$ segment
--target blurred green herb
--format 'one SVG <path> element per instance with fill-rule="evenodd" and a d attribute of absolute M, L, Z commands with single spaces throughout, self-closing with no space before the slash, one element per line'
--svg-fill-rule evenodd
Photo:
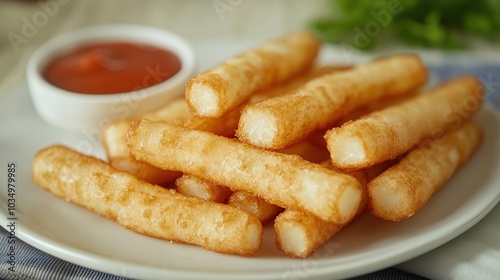
<path fill-rule="evenodd" d="M 492 0 L 363 0 L 356 1 L 349 0 L 327 0 L 327 7 L 332 15 L 325 18 L 317 19 L 310 23 L 310 28 L 319 38 L 328 43 L 347 44 L 366 51 L 376 45 L 378 41 L 392 37 L 403 41 L 408 44 L 433 48 L 453 49 L 467 47 L 467 44 L 460 39 L 465 35 L 473 35 L 493 41 L 500 39 L 500 1 Z"/>

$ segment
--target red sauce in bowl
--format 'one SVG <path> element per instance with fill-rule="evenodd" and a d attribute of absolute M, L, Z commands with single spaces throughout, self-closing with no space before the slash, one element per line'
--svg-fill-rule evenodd
<path fill-rule="evenodd" d="M 157 47 L 146 45 L 123 42 L 109 42 L 107 43 L 96 43 L 82 46 L 57 56 L 49 62 L 43 72 L 43 76 L 48 82 L 57 87 L 71 92 L 90 94 L 108 94 L 129 92 L 142 89 L 156 85 L 175 75 L 181 68 L 181 62 L 178 56 L 171 52 Z"/>

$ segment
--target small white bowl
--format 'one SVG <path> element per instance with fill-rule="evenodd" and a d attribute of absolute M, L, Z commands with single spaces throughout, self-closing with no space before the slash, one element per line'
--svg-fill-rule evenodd
<path fill-rule="evenodd" d="M 27 80 L 30 93 L 35 109 L 42 119 L 54 126 L 75 131 L 102 129 L 114 120 L 134 117 L 138 115 L 158 109 L 172 99 L 183 95 L 186 84 L 193 74 L 195 69 L 195 55 L 192 46 L 184 39 L 166 30 L 145 26 L 118 24 L 94 26 L 72 31 L 54 38 L 36 50 L 30 58 L 27 68 Z M 126 42 L 150 45 L 171 51 L 181 59 L 181 68 L 179 72 L 162 83 L 143 89 L 124 93 L 102 94 L 85 94 L 72 92 L 58 88 L 45 80 L 42 74 L 47 64 L 58 54 L 86 44 L 103 42 Z"/>

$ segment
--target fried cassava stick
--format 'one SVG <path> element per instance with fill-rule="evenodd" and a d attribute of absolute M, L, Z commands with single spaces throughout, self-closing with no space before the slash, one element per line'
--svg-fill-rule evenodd
<path fill-rule="evenodd" d="M 220 136 L 201 131 L 196 131 L 164 123 L 145 120 L 134 122 L 128 133 L 127 141 L 132 154 L 136 158 L 163 169 L 185 172 L 215 183 L 227 186 L 234 190 L 246 191 L 258 196 L 273 204 L 285 208 L 299 209 L 310 212 L 325 220 L 342 223 L 348 220 L 355 214 L 362 197 L 362 191 L 359 182 L 350 176 L 336 172 L 307 161 L 295 155 L 290 155 L 264 150 Z"/>
<path fill-rule="evenodd" d="M 291 210 L 287 209 L 276 217 L 273 227 L 276 235 L 276 239 L 275 243 L 277 248 L 288 256 L 296 258 L 304 258 L 308 256 L 318 248 L 332 239 L 339 231 L 350 223 L 350 221 L 341 224 L 324 221 L 309 213 L 303 211 Z M 368 179 L 366 171 L 357 171 L 349 175 L 357 179 L 365 190 Z M 361 202 L 353 219 L 359 216 L 365 211 L 367 202 L 365 193 Z M 323 162 L 322 165 L 329 168 L 333 168 L 329 162 Z"/>
<path fill-rule="evenodd" d="M 379 59 L 352 69 L 321 76 L 308 82 L 292 94 L 276 97 L 245 107 L 242 112 L 238 126 L 237 136 L 240 140 L 262 148 L 271 149 L 282 149 L 303 139 L 314 130 L 331 128 L 339 119 L 357 109 L 380 99 L 409 94 L 424 84 L 427 79 L 427 71 L 419 58 L 413 55 L 398 55 L 390 57 Z"/>
<path fill-rule="evenodd" d="M 438 139 L 430 139 L 419 144 L 413 149 L 398 163 L 394 165 L 371 181 L 368 185 L 369 208 L 374 215 L 382 219 L 390 221 L 401 221 L 410 217 L 423 208 L 433 195 L 459 168 L 465 164 L 480 145 L 483 133 L 481 128 L 476 124 L 469 121 L 460 128 Z"/>
<path fill-rule="evenodd" d="M 192 196 L 201 198 L 208 201 L 223 203 L 227 202 L 229 197 L 231 196 L 232 192 L 228 187 L 212 183 L 206 180 L 204 180 L 198 177 L 186 174 L 184 174 L 176 180 L 175 183 L 177 192 L 187 196 Z"/>
<path fill-rule="evenodd" d="M 368 167 L 387 160 L 393 159 L 409 150 L 424 138 L 442 135 L 447 131 L 456 127 L 471 117 L 480 108 L 483 101 L 483 89 L 479 81 L 470 75 L 451 80 L 428 92 L 419 95 L 404 102 L 369 114 L 354 121 L 346 123 L 339 128 L 334 128 L 327 132 L 325 137 L 332 161 L 337 168 L 345 170 L 354 170 Z"/>
<path fill-rule="evenodd" d="M 227 205 L 209 202 L 198 198 L 188 197 L 138 179 L 130 174 L 116 170 L 104 162 L 93 157 L 84 155 L 62 146 L 52 146 L 39 151 L 35 156 L 32 169 L 34 182 L 41 187 L 51 192 L 57 196 L 84 207 L 102 216 L 115 221 L 127 229 L 146 235 L 159 238 L 198 245 L 206 249 L 218 252 L 245 255 L 252 255 L 260 249 L 263 230 L 262 226 L 257 217 L 242 210 Z"/>
<path fill-rule="evenodd" d="M 196 76 L 186 85 L 186 100 L 192 112 L 196 115 L 207 117 L 220 117 L 230 110 L 235 108 L 257 91 L 286 80 L 302 71 L 312 64 L 319 51 L 320 42 L 307 32 L 301 32 L 268 41 L 255 48 L 228 60 L 213 69 L 204 72 Z"/>
<path fill-rule="evenodd" d="M 162 170 L 150 165 L 136 160 L 131 157 L 126 142 L 126 134 L 130 126 L 131 120 L 117 120 L 104 128 L 101 135 L 101 141 L 105 149 L 107 159 L 111 166 L 119 170 L 127 172 L 139 178 L 152 184 L 166 185 L 172 182 L 182 174 L 175 172 Z M 187 106 L 184 100 L 179 98 L 171 101 L 163 107 L 158 110 L 139 116 L 139 118 L 145 118 L 179 124 L 188 114 Z"/>

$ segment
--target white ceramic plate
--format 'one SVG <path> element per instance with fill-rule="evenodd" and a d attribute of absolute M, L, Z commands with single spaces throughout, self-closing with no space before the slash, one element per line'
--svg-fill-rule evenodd
<path fill-rule="evenodd" d="M 253 257 L 240 257 L 209 252 L 195 246 L 177 244 L 140 235 L 127 230 L 114 223 L 58 198 L 34 185 L 31 179 L 31 163 L 33 156 L 40 148 L 56 143 L 64 144 L 85 153 L 103 157 L 103 151 L 98 142 L 98 131 L 66 132 L 51 127 L 40 120 L 33 109 L 26 87 L 22 87 L 0 100 L 0 151 L 3 169 L 2 174 L 6 173 L 7 163 L 16 162 L 16 199 L 17 237 L 39 249 L 67 261 L 104 272 L 134 278 L 163 279 L 328 279 L 352 277 L 394 265 L 429 251 L 450 240 L 474 225 L 494 207 L 500 198 L 500 173 L 494 170 L 500 165 L 500 117 L 486 105 L 476 117 L 486 131 L 485 141 L 479 151 L 465 167 L 440 190 L 420 213 L 402 223 L 391 223 L 378 220 L 367 214 L 342 231 L 329 243 L 306 259 L 291 259 L 282 255 L 274 246 L 274 234 L 271 227 L 266 228 L 261 252 Z M 7 193 L 6 180 L 2 180 L 0 195 L 0 217 L 3 227 L 7 218 Z"/>

